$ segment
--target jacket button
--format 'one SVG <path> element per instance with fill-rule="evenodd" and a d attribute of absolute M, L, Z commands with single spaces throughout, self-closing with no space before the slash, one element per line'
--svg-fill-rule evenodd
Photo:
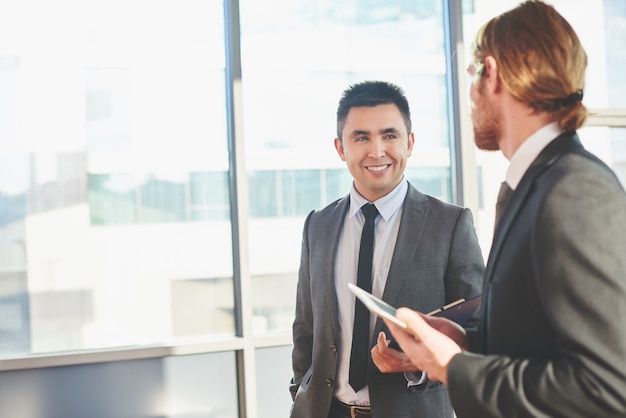
<path fill-rule="evenodd" d="M 325 379 L 325 384 L 328 386 L 326 387 L 331 387 L 333 386 L 333 382 L 332 379 L 327 379 L 329 378 Z"/>
<path fill-rule="evenodd" d="M 330 351 L 335 352 L 337 351 L 337 349 L 336 345 L 332 344 L 329 347 Z"/>

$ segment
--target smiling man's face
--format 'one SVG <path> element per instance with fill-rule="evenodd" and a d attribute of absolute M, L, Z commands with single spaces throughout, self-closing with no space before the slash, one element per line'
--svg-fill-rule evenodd
<path fill-rule="evenodd" d="M 414 134 L 408 132 L 401 113 L 395 104 L 386 104 L 370 107 L 353 107 L 349 112 L 346 118 L 342 133 L 342 140 L 335 138 L 335 146 L 341 159 L 346 162 L 349 170 L 353 177 L 356 190 L 369 201 L 374 201 L 386 195 L 402 180 L 408 158 L 411 154 L 414 143 Z"/>

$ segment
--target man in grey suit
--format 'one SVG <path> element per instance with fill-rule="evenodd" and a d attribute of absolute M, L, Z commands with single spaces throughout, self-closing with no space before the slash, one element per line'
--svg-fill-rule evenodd
<path fill-rule="evenodd" d="M 473 80 L 470 93 L 475 140 L 480 149 L 501 150 L 510 163 L 505 180 L 512 192 L 497 224 L 487 265 L 477 339 L 442 320 L 433 320 L 407 309 L 399 309 L 397 316 L 408 322 L 410 334 L 390 323 L 392 333 L 416 366 L 447 385 L 458 418 L 525 417 L 605 418 L 626 416 L 626 194 L 612 170 L 582 147 L 576 132 L 588 114 L 581 101 L 587 57 L 572 27 L 554 8 L 540 2 L 527 2 L 489 21 L 478 33 L 473 47 L 473 64 L 467 69 Z"/>
<path fill-rule="evenodd" d="M 370 81 L 352 85 L 344 92 L 337 110 L 337 137 L 334 143 L 339 156 L 346 163 L 353 178 L 353 185 L 349 194 L 324 208 L 310 213 L 304 225 L 295 317 L 293 325 L 293 378 L 289 387 L 293 398 L 291 418 L 377 417 L 382 418 L 425 417 L 452 417 L 453 413 L 445 387 L 420 372 L 408 360 L 402 363 L 404 354 L 387 346 L 390 342 L 381 335 L 386 354 L 392 359 L 382 372 L 372 363 L 370 352 L 376 341 L 372 336 L 388 329 L 367 312 L 369 320 L 364 351 L 364 386 L 354 385 L 349 378 L 355 302 L 347 284 L 356 282 L 360 236 L 365 221 L 360 207 L 369 202 L 375 204 L 376 210 L 372 272 L 372 293 L 391 304 L 408 306 L 426 312 L 461 298 L 468 298 L 479 294 L 484 272 L 484 263 L 469 209 L 448 204 L 418 192 L 404 177 L 407 159 L 411 154 L 414 142 L 407 99 L 399 87 L 386 82 Z M 424 387 L 431 387 L 427 394 L 420 393 Z"/>

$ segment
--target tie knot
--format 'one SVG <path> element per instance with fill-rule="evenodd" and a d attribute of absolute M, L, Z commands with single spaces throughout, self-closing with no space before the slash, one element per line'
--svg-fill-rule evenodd
<path fill-rule="evenodd" d="M 508 185 L 505 181 L 501 183 L 501 187 L 497 198 L 496 207 L 495 220 L 496 224 L 497 224 L 506 206 L 507 206 L 508 200 L 513 191 Z"/>
<path fill-rule="evenodd" d="M 501 184 L 501 187 L 497 198 L 497 202 L 500 203 L 506 203 L 509 197 L 512 192 L 512 190 L 508 184 L 504 180 Z"/>
<path fill-rule="evenodd" d="M 378 213 L 378 210 L 377 210 L 375 205 L 371 203 L 367 203 L 361 207 L 361 210 L 365 218 L 371 220 L 375 218 Z"/>

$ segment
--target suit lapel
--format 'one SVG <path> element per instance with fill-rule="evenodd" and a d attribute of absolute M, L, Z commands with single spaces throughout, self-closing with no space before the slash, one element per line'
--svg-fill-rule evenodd
<path fill-rule="evenodd" d="M 494 236 L 487 266 L 486 278 L 490 281 L 492 280 L 490 267 L 494 264 L 498 257 L 501 247 L 507 236 L 511 226 L 515 220 L 522 206 L 532 189 L 535 179 L 563 155 L 568 152 L 577 149 L 582 149 L 582 146 L 577 136 L 569 134 L 562 134 L 546 146 L 530 166 L 524 175 L 518 186 L 511 196 L 508 204 L 494 232 Z"/>
<path fill-rule="evenodd" d="M 320 222 L 320 225 L 326 225 L 326 229 L 321 236 L 329 237 L 328 241 L 331 245 L 327 245 L 324 259 L 329 261 L 326 265 L 326 273 L 322 276 L 329 278 L 323 284 L 326 288 L 321 290 L 320 294 L 332 296 L 332 303 L 325 304 L 329 318 L 327 322 L 333 325 L 332 331 L 335 338 L 338 338 L 338 306 L 337 295 L 335 289 L 336 276 L 335 275 L 335 265 L 337 261 L 337 254 L 340 235 L 345 221 L 346 213 L 349 208 L 349 204 L 350 200 L 348 195 L 338 201 L 334 208 L 327 216 L 330 220 L 327 222 Z"/>
<path fill-rule="evenodd" d="M 403 203 L 403 209 L 397 237 L 391 262 L 383 295 L 383 299 L 392 302 L 397 299 L 407 277 L 411 261 L 416 252 L 422 236 L 430 210 L 426 197 L 409 184 L 407 195 Z M 379 319 L 376 326 L 376 332 L 380 329 L 383 322 Z"/>
<path fill-rule="evenodd" d="M 532 191 L 535 180 L 565 153 L 584 150 L 577 135 L 562 134 L 546 146 L 528 169 L 516 189 L 509 198 L 509 202 L 496 227 L 490 253 L 488 259 L 483 287 L 483 301 L 481 307 L 480 322 L 480 352 L 487 352 L 489 346 L 486 341 L 489 317 L 490 296 L 489 292 L 490 284 L 494 279 L 494 269 L 505 241 L 513 224 Z"/>

